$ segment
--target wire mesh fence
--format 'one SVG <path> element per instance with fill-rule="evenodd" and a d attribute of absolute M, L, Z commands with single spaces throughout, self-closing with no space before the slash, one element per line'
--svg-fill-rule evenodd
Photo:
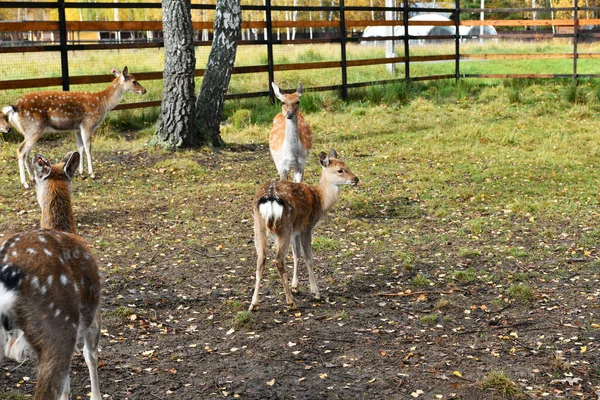
<path fill-rule="evenodd" d="M 375 84 L 413 80 L 471 77 L 486 78 L 519 77 L 600 77 L 596 59 L 600 56 L 595 46 L 600 33 L 597 7 L 578 7 L 576 2 L 569 8 L 526 8 L 520 9 L 460 8 L 459 0 L 432 4 L 403 2 L 398 4 L 390 0 L 242 0 L 243 23 L 234 72 L 228 92 L 230 99 L 269 95 L 269 81 L 275 80 L 284 88 L 294 88 L 300 80 L 307 90 L 339 90 L 343 97 L 351 88 Z M 143 96 L 127 96 L 120 108 L 158 106 L 161 98 L 164 56 L 161 26 L 162 14 L 160 1 L 119 2 L 115 0 L 70 2 L 55 1 L 9 1 L 0 3 L 0 103 L 7 104 L 23 93 L 35 90 L 100 90 L 112 79 L 111 68 L 128 66 L 149 92 Z M 210 52 L 215 4 L 214 0 L 193 0 L 192 16 L 195 32 L 198 89 Z"/>

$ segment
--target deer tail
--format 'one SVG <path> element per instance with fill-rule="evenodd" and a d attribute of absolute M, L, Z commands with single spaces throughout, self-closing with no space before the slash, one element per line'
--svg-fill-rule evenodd
<path fill-rule="evenodd" d="M 276 180 L 273 180 L 269 188 L 268 192 L 258 199 L 257 204 L 257 208 L 264 221 L 269 229 L 272 230 L 276 222 L 280 219 L 283 214 L 285 202 L 277 195 L 275 184 Z"/>

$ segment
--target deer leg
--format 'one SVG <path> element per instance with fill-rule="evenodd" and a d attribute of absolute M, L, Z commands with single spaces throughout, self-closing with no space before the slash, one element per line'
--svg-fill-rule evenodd
<path fill-rule="evenodd" d="M 257 255 L 256 278 L 255 288 L 250 307 L 249 306 L 249 311 L 255 310 L 259 303 L 259 295 L 260 285 L 264 271 L 265 264 L 266 260 L 266 250 L 267 240 L 266 233 L 260 227 L 256 225 L 258 223 L 255 218 L 255 244 Z"/>
<path fill-rule="evenodd" d="M 304 165 L 303 165 L 299 163 L 294 167 L 294 179 L 293 177 L 294 182 L 301 182 L 303 181 L 304 171 Z"/>
<path fill-rule="evenodd" d="M 78 151 L 83 158 L 84 152 L 84 146 L 81 134 L 81 130 L 76 128 L 75 132 L 76 142 Z M 78 168 L 80 176 L 84 177 L 84 165 L 81 161 Z"/>
<path fill-rule="evenodd" d="M 302 236 L 302 246 L 303 252 L 307 266 L 309 276 L 310 288 L 311 292 L 315 299 L 320 299 L 320 296 L 318 287 L 313 268 L 314 266 L 314 262 L 311 245 L 312 239 L 311 232 Z"/>
<path fill-rule="evenodd" d="M 41 133 L 35 133 L 27 138 L 27 135 L 25 139 L 19 146 L 17 152 L 20 174 L 20 178 L 21 182 L 26 189 L 30 187 L 26 179 L 25 174 L 26 170 L 30 181 L 34 178 L 28 160 L 30 151 L 41 136 Z"/>
<path fill-rule="evenodd" d="M 295 235 L 292 239 L 292 250 L 294 266 L 293 267 L 293 276 L 291 288 L 294 290 L 298 287 L 298 276 L 297 274 L 299 259 L 302 254 L 302 249 L 299 235 Z"/>
<path fill-rule="evenodd" d="M 290 237 L 288 236 L 279 235 L 277 239 L 277 252 L 275 261 L 275 265 L 280 275 L 282 282 L 282 284 L 286 298 L 286 301 L 290 309 L 295 309 L 296 305 L 287 281 L 287 274 L 285 268 L 285 257 L 289 249 L 290 241 Z"/>
<path fill-rule="evenodd" d="M 60 347 L 54 345 L 41 349 L 38 353 L 38 380 L 34 400 L 44 400 L 51 399 L 68 400 L 70 387 L 69 374 L 71 360 L 71 356 L 75 347 L 75 335 L 63 340 Z"/>
<path fill-rule="evenodd" d="M 91 400 L 101 400 L 97 367 L 98 363 L 98 347 L 100 336 L 101 324 L 100 319 L 101 317 L 99 312 L 97 312 L 91 324 L 84 333 L 83 340 L 84 338 L 84 347 L 83 351 L 85 360 L 90 374 Z"/>
<path fill-rule="evenodd" d="M 95 178 L 92 167 L 91 152 L 91 137 L 92 133 L 91 130 L 87 129 L 81 129 L 81 136 L 82 140 L 85 150 L 87 158 L 88 170 L 89 175 L 92 179 Z"/>

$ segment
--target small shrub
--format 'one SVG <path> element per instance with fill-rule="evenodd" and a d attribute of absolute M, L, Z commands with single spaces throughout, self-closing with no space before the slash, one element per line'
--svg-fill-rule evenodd
<path fill-rule="evenodd" d="M 250 311 L 246 310 L 247 311 L 241 311 L 237 313 L 233 320 L 233 325 L 237 327 L 243 326 L 252 323 L 254 320 L 254 315 L 255 314 Z"/>
<path fill-rule="evenodd" d="M 535 299 L 535 295 L 533 289 L 529 286 L 522 284 L 517 284 L 511 286 L 508 290 L 509 297 L 518 300 L 525 302 L 530 302 Z"/>
<path fill-rule="evenodd" d="M 492 371 L 484 378 L 477 384 L 481 389 L 493 391 L 499 394 L 504 398 L 512 398 L 521 394 L 521 391 L 518 385 L 512 381 L 508 375 L 501 371 Z"/>

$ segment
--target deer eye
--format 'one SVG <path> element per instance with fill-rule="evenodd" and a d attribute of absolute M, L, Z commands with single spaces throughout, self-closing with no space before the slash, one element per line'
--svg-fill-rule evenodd
<path fill-rule="evenodd" d="M 342 169 L 338 170 L 338 174 L 339 172 L 340 174 L 344 172 L 344 171 L 345 170 Z"/>

